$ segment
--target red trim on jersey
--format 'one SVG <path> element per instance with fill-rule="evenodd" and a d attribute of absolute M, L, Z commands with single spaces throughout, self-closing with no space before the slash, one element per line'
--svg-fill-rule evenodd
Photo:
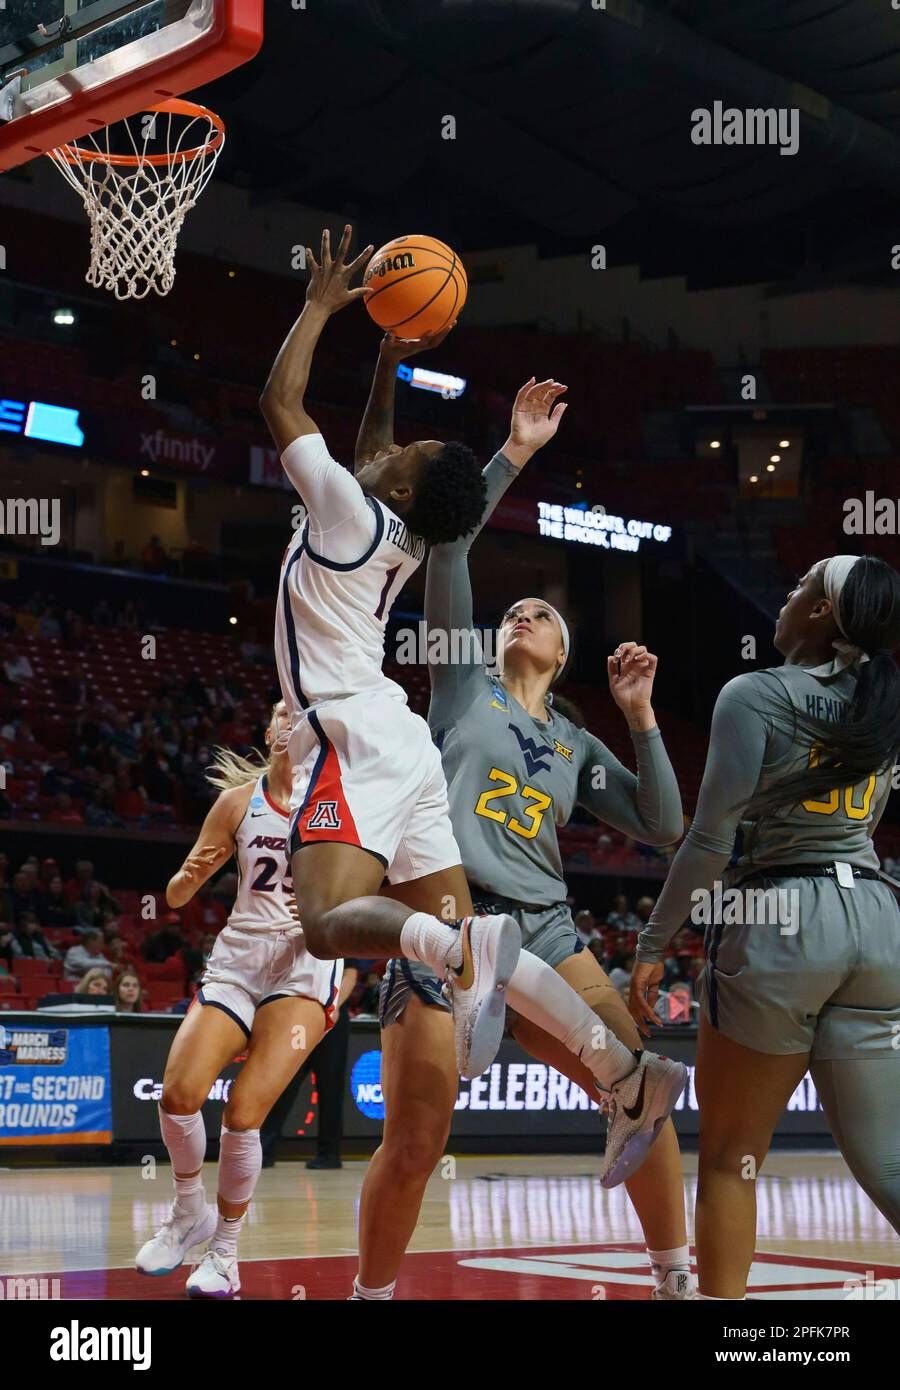
<path fill-rule="evenodd" d="M 290 819 L 289 811 L 285 809 L 275 802 L 264 783 L 262 789 L 264 797 L 268 804 L 277 814 L 286 819 Z"/>
<path fill-rule="evenodd" d="M 297 823 L 297 829 L 303 844 L 324 841 L 347 843 L 363 849 L 357 829 L 343 790 L 341 769 L 334 746 L 326 740 L 328 751 L 316 781 L 309 789 L 307 804 Z M 322 802 L 334 802 L 337 823 L 324 823 L 311 828 L 309 823 L 317 814 Z"/>

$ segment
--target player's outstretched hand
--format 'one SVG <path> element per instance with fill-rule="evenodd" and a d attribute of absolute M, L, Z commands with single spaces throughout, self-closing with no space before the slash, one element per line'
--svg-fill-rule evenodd
<path fill-rule="evenodd" d="M 611 693 L 615 702 L 631 722 L 650 712 L 653 681 L 659 659 L 644 646 L 633 642 L 626 642 L 619 645 L 608 659 L 608 677 Z"/>
<path fill-rule="evenodd" d="M 208 876 L 209 872 L 217 867 L 230 857 L 230 851 L 222 846 L 206 846 L 192 850 L 184 861 L 181 872 L 187 881 L 191 882 L 198 876 Z"/>
<path fill-rule="evenodd" d="M 439 346 L 456 325 L 455 321 L 442 329 L 415 340 L 400 339 L 390 332 L 386 333 L 380 344 L 380 352 L 383 357 L 387 357 L 397 362 Z"/>
<path fill-rule="evenodd" d="M 330 315 L 358 299 L 365 297 L 368 291 L 364 286 L 349 288 L 350 282 L 357 271 L 366 265 L 375 247 L 370 243 L 351 263 L 345 263 L 352 236 L 352 227 L 346 224 L 336 256 L 332 259 L 330 230 L 323 229 L 320 255 L 321 261 L 317 262 L 310 247 L 306 248 L 307 263 L 310 273 L 306 296 L 306 304 L 319 306 Z"/>
<path fill-rule="evenodd" d="M 537 383 L 533 377 L 518 391 L 513 407 L 508 445 L 525 461 L 555 435 L 567 407 L 559 398 L 567 390 L 566 386 L 551 379 Z M 511 457 L 510 461 L 520 467 L 519 457 Z M 510 457 L 505 445 L 503 452 Z"/>
<path fill-rule="evenodd" d="M 641 1034 L 646 1037 L 650 1035 L 650 1026 L 659 1026 L 661 1020 L 655 1011 L 655 1007 L 664 970 L 663 964 L 636 962 L 632 971 L 628 1003 L 629 1010 Z"/>

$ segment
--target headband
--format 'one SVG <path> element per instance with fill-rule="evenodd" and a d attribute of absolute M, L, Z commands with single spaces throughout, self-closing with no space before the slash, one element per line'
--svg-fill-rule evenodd
<path fill-rule="evenodd" d="M 831 643 L 837 655 L 829 662 L 810 670 L 810 674 L 818 676 L 834 676 L 851 666 L 863 663 L 870 659 L 863 649 L 847 639 L 841 609 L 841 600 L 845 584 L 851 571 L 861 557 L 853 555 L 838 555 L 830 558 L 825 565 L 823 576 L 825 595 L 830 601 L 835 622 L 841 636 Z"/>
<path fill-rule="evenodd" d="M 568 626 L 564 618 L 555 607 L 542 599 L 540 602 L 555 616 L 560 627 L 564 656 L 563 662 L 556 674 L 558 675 L 568 659 L 570 650 L 570 636 Z M 503 656 L 505 641 L 502 625 L 497 634 L 496 653 L 496 669 L 502 676 Z"/>

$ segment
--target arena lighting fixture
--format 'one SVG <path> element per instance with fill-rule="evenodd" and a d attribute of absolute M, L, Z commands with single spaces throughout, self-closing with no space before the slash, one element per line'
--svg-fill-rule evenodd
<path fill-rule="evenodd" d="M 228 620 L 230 625 L 237 625 L 238 621 L 237 617 L 232 615 Z"/>
<path fill-rule="evenodd" d="M 456 399 L 464 393 L 468 380 L 456 376 L 419 367 L 413 368 L 403 363 L 398 365 L 397 374 L 398 379 L 405 381 L 412 387 L 438 393 L 445 399 Z"/>
<path fill-rule="evenodd" d="M 766 465 L 766 471 L 771 473 L 775 471 L 775 464 L 771 463 Z"/>
<path fill-rule="evenodd" d="M 772 454 L 770 457 L 770 463 L 775 464 L 781 461 L 781 456 L 778 454 Z"/>
<path fill-rule="evenodd" d="M 749 482 L 752 484 L 759 482 L 758 475 L 754 474 L 749 476 Z"/>
<path fill-rule="evenodd" d="M 58 308 L 53 311 L 53 321 L 56 326 L 71 326 L 75 324 L 76 318 L 74 311 L 68 308 Z"/>
<path fill-rule="evenodd" d="M 779 447 L 783 449 L 790 447 L 790 440 L 784 439 L 779 441 Z"/>
<path fill-rule="evenodd" d="M 140 477 L 149 477 L 150 475 L 148 469 L 145 468 L 140 470 Z"/>
<path fill-rule="evenodd" d="M 711 440 L 709 446 L 712 449 L 717 449 L 721 447 L 721 442 L 718 440 Z"/>

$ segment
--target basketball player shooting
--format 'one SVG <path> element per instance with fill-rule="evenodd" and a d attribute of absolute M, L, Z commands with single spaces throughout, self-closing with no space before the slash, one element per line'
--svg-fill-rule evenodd
<path fill-rule="evenodd" d="M 320 262 L 306 249 L 311 273 L 305 307 L 279 353 L 262 396 L 261 407 L 290 479 L 305 504 L 309 518 L 288 547 L 282 564 L 276 625 L 276 657 L 282 689 L 293 719 L 288 748 L 294 772 L 289 845 L 294 882 L 308 948 L 318 958 L 405 956 L 430 963 L 442 978 L 450 971 L 459 1069 L 465 1075 L 479 1075 L 492 1061 L 502 1037 L 506 987 L 519 956 L 519 930 L 507 916 L 475 919 L 449 818 L 444 776 L 426 723 L 408 709 L 404 691 L 382 673 L 384 633 L 392 602 L 431 544 L 459 537 L 475 527 L 484 507 L 485 489 L 476 457 L 463 444 L 422 441 L 378 455 L 352 475 L 333 460 L 304 402 L 314 349 L 329 317 L 368 293 L 349 284 L 371 255 L 372 246 L 348 263 L 351 229 L 347 225 L 335 257 L 327 230 L 323 233 Z M 404 903 L 377 896 L 386 875 L 404 886 Z M 543 426 L 531 443 L 530 454 L 556 431 L 545 408 Z"/>

